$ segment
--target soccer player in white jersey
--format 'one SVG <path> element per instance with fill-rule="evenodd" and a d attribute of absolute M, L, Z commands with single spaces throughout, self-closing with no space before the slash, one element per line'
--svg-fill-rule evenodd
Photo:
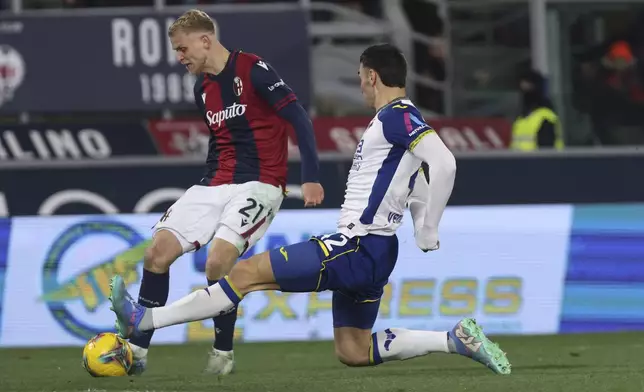
<path fill-rule="evenodd" d="M 484 364 L 497 374 L 510 374 L 511 366 L 504 352 L 488 339 L 473 319 L 463 318 L 449 331 L 427 331 L 393 328 L 372 332 L 383 290 L 399 256 L 396 231 L 401 224 L 404 207 L 408 205 L 412 215 L 417 246 L 424 252 L 438 250 L 438 226 L 453 187 L 456 169 L 455 158 L 406 96 L 405 85 L 407 64 L 401 52 L 392 45 L 384 44 L 368 47 L 361 56 L 359 71 L 362 92 L 367 104 L 377 111 L 357 147 L 338 224 L 337 233 L 314 237 L 308 241 L 268 251 L 239 262 L 225 278 L 203 290 L 196 291 L 168 306 L 147 309 L 133 301 L 127 292 L 122 278 L 116 275 L 112 282 L 111 300 L 117 317 L 117 328 L 123 337 L 136 336 L 147 331 L 224 314 L 235 307 L 248 293 L 261 290 L 277 290 L 285 292 L 306 292 L 333 291 L 332 306 L 336 355 L 341 362 L 349 366 L 373 366 L 390 360 L 403 360 L 436 352 L 459 354 Z M 423 161 L 429 166 L 429 184 L 419 172 Z"/>

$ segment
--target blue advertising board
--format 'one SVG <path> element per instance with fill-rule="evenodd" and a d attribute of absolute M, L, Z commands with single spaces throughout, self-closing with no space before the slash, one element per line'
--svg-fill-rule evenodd
<path fill-rule="evenodd" d="M 594 332 L 644 329 L 644 205 L 640 204 L 575 206 L 571 229 L 567 269 L 561 315 L 560 332 Z"/>
<path fill-rule="evenodd" d="M 398 263 L 385 290 L 375 328 L 398 327 L 416 329 L 447 330 L 463 317 L 475 317 L 490 334 L 542 334 L 644 330 L 644 204 L 624 205 L 540 205 L 472 207 L 448 207 L 441 223 L 441 250 L 425 254 L 416 248 L 410 216 L 406 214 L 398 234 L 400 249 Z M 161 214 L 123 214 L 119 215 L 83 215 L 22 217 L 0 220 L 0 346 L 74 346 L 82 344 L 96 332 L 112 330 L 113 316 L 108 307 L 109 279 L 113 273 L 122 274 L 131 292 L 137 293 L 142 270 L 143 253 L 151 238 L 151 227 Z M 259 292 L 248 295 L 240 306 L 236 335 L 246 341 L 332 339 L 331 293 L 297 293 Z M 312 235 L 334 232 L 339 210 L 286 210 L 279 213 L 266 234 L 244 257 L 270 249 L 308 239 Z M 204 274 L 207 247 L 197 252 L 184 255 L 172 267 L 169 302 L 207 285 Z M 212 320 L 161 329 L 154 337 L 157 343 L 179 343 L 212 339 Z"/>

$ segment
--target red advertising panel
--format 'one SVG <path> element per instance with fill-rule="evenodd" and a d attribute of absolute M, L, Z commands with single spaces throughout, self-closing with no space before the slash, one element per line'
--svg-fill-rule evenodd
<path fill-rule="evenodd" d="M 508 148 L 511 136 L 511 125 L 507 120 L 500 118 L 466 118 L 462 119 L 441 119 L 429 121 L 449 148 L 454 151 L 475 151 L 501 149 Z M 149 122 L 149 129 L 158 146 L 159 151 L 165 155 L 179 155 L 206 154 L 208 143 L 208 130 L 203 121 L 199 119 L 187 119 L 185 120 L 154 120 Z M 351 155 L 370 121 L 370 117 L 317 117 L 313 121 L 319 152 L 339 152 Z M 293 132 L 289 136 L 289 149 L 296 149 L 297 141 Z"/>

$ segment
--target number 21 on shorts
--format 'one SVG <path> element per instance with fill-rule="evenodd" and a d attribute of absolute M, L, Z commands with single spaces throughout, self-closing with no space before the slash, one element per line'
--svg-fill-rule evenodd
<path fill-rule="evenodd" d="M 241 228 L 249 224 L 249 218 L 251 224 L 254 224 L 260 217 L 262 213 L 265 209 L 265 206 L 252 198 L 247 198 L 248 204 L 240 209 L 238 212 L 242 215 L 241 224 Z M 267 216 L 271 216 L 272 210 L 268 212 Z"/>

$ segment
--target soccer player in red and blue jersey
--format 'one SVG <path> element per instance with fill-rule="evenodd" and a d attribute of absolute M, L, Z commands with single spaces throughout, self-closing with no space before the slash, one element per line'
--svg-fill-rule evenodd
<path fill-rule="evenodd" d="M 206 266 L 209 287 L 226 275 L 240 256 L 263 236 L 282 203 L 286 185 L 288 149 L 287 132 L 289 127 L 295 129 L 302 161 L 302 190 L 305 206 L 316 206 L 323 201 L 324 193 L 318 179 L 319 166 L 311 120 L 292 90 L 269 64 L 258 56 L 237 50 L 229 51 L 217 40 L 213 21 L 204 11 L 190 10 L 176 20 L 170 27 L 168 33 L 178 59 L 189 72 L 198 76 L 194 89 L 196 103 L 211 133 L 205 172 L 200 182 L 187 190 L 185 194 L 170 207 L 155 226 L 152 244 L 145 252 L 143 273 L 138 302 L 147 308 L 164 306 L 168 298 L 170 265 L 181 255 L 210 244 Z M 237 308 L 213 318 L 216 336 L 206 371 L 222 375 L 230 373 L 234 368 L 233 339 Z M 139 374 L 145 370 L 151 332 L 130 339 L 135 361 L 132 373 Z"/>

